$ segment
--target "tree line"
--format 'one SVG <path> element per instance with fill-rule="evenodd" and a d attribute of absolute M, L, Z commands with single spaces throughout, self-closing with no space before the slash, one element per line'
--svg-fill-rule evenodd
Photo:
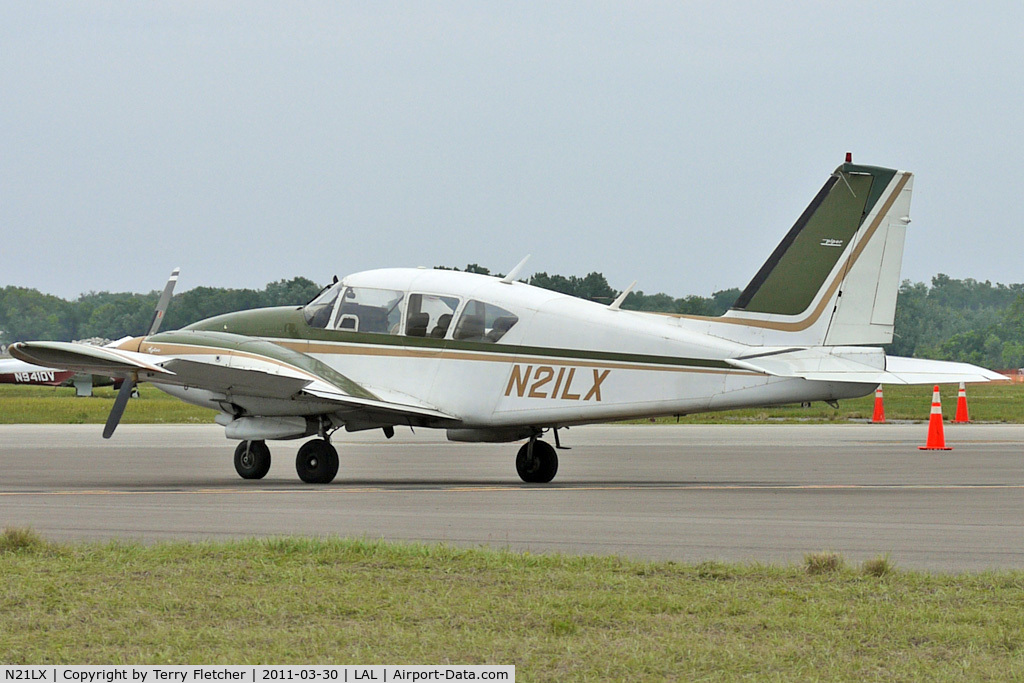
<path fill-rule="evenodd" d="M 111 339 L 144 334 L 149 326 L 160 292 L 154 291 L 144 294 L 130 293 L 90 292 L 70 301 L 29 288 L 8 286 L 0 289 L 0 343 L 29 340 L 77 340 L 97 337 Z M 261 290 L 199 287 L 174 295 L 162 325 L 163 330 L 177 329 L 202 319 L 229 312 L 271 306 L 304 304 L 315 296 L 322 287 L 307 278 L 298 277 L 270 283 Z"/>
<path fill-rule="evenodd" d="M 1024 284 L 996 284 L 938 274 L 927 283 L 904 281 L 900 288 L 895 321 L 895 339 L 887 348 L 888 354 L 968 362 L 999 369 L 1024 367 Z M 70 301 L 29 288 L 9 286 L 0 288 L 0 344 L 26 340 L 72 340 L 96 337 L 111 339 L 144 334 L 149 324 L 160 292 L 138 293 L 90 292 Z M 163 330 L 178 329 L 198 320 L 228 312 L 269 306 L 302 305 L 314 297 L 322 287 L 305 277 L 270 282 L 263 290 L 198 287 L 174 296 L 164 321 Z M 677 298 L 664 293 L 631 292 L 624 301 L 622 309 L 713 316 L 725 313 L 741 293 L 737 287 L 702 296 L 692 295 Z M 526 280 L 529 284 L 601 303 L 611 303 L 619 294 L 599 271 L 582 276 L 567 276 L 539 272 Z M 468 264 L 463 271 L 492 274 L 478 264 Z"/>
<path fill-rule="evenodd" d="M 727 311 L 740 295 L 741 291 L 738 287 L 712 293 L 710 297 L 691 295 L 677 299 L 665 293 L 647 294 L 640 290 L 629 293 L 622 305 L 622 309 L 653 312 L 717 316 Z M 611 304 L 621 292 L 612 288 L 602 273 L 592 272 L 583 277 L 575 276 L 550 275 L 545 272 L 539 272 L 524 280 L 531 285 L 596 302 Z M 464 271 L 488 275 L 492 274 L 488 269 L 477 264 L 468 264 Z M 449 270 L 459 270 L 458 268 L 438 267 Z M 493 274 L 499 278 L 503 274 Z"/>

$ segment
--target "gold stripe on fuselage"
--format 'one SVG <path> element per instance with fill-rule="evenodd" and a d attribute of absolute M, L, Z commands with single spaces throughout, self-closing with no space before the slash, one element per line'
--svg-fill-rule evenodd
<path fill-rule="evenodd" d="M 753 375 L 758 373 L 730 368 L 705 368 L 693 366 L 682 366 L 605 361 L 583 358 L 560 358 L 540 355 L 491 352 L 474 352 L 439 349 L 433 350 L 387 345 L 355 345 L 341 342 L 305 341 L 290 339 L 273 339 L 259 338 L 303 354 L 362 356 L 455 360 L 502 363 L 536 363 L 555 366 L 582 366 L 605 369 L 680 372 L 712 374 L 734 374 Z M 243 357 L 261 361 L 289 368 L 315 379 L 324 380 L 306 370 L 264 355 L 224 348 L 174 343 L 153 343 L 143 342 L 144 351 L 156 355 L 217 355 Z"/>
<path fill-rule="evenodd" d="M 281 339 L 272 341 L 281 346 L 307 354 L 328 355 L 357 355 L 414 358 L 440 358 L 444 360 L 456 360 L 507 363 L 537 363 L 549 365 L 634 370 L 659 370 L 677 372 L 755 374 L 751 372 L 739 371 L 729 368 L 704 368 L 693 366 L 679 366 L 654 363 L 646 364 L 606 361 L 576 357 L 561 358 L 542 355 L 492 352 L 473 352 L 443 349 L 427 350 L 387 345 L 355 345 L 340 343 L 308 342 Z"/>

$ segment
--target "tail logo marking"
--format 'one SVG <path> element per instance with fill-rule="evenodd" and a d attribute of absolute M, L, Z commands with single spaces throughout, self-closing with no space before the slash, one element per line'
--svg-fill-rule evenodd
<path fill-rule="evenodd" d="M 837 247 L 841 248 L 844 244 L 844 240 L 840 239 L 835 239 L 827 238 L 820 241 L 820 246 L 829 247 Z"/>

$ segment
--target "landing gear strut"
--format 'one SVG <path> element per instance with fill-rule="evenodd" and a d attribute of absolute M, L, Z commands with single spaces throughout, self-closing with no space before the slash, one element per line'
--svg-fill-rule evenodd
<path fill-rule="evenodd" d="M 325 439 L 314 439 L 304 444 L 299 450 L 296 457 L 296 470 L 301 480 L 307 483 L 324 484 L 330 483 L 335 477 L 339 468 L 339 460 L 337 450 Z"/>
<path fill-rule="evenodd" d="M 234 464 L 237 472 L 243 479 L 262 479 L 269 471 L 271 464 L 271 453 L 264 440 L 256 441 L 242 441 L 236 448 L 234 455 Z"/>
<path fill-rule="evenodd" d="M 549 444 L 534 437 L 521 447 L 517 455 L 516 462 L 517 472 L 523 481 L 529 483 L 548 483 L 555 477 L 558 467 L 558 459 L 555 449 Z"/>

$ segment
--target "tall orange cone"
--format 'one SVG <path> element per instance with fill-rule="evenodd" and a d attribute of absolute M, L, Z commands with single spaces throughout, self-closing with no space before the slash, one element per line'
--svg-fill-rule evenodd
<path fill-rule="evenodd" d="M 876 390 L 875 395 L 874 410 L 872 419 L 872 423 L 885 423 L 885 417 L 883 401 L 883 391 L 880 385 Z"/>
<path fill-rule="evenodd" d="M 959 386 L 957 405 L 954 421 L 954 423 L 966 423 L 970 422 L 968 411 L 966 396 L 965 385 L 962 381 Z"/>
<path fill-rule="evenodd" d="M 925 446 L 918 447 L 921 450 L 953 450 L 945 445 L 939 388 L 936 384 L 933 391 L 933 396 L 929 421 L 929 429 Z"/>

